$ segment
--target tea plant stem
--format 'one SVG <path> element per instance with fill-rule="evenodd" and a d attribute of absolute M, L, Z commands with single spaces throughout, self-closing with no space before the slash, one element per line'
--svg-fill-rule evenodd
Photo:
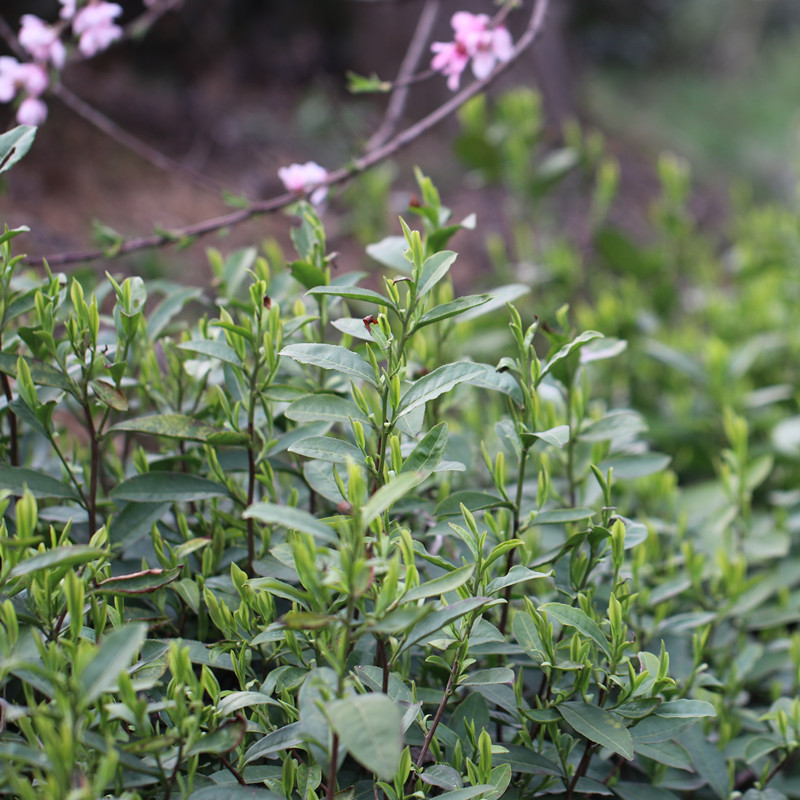
<path fill-rule="evenodd" d="M 436 730 L 441 720 L 448 702 L 452 693 L 455 677 L 458 672 L 460 664 L 460 660 L 457 656 L 452 666 L 444 692 L 442 699 L 438 707 L 425 738 L 416 762 L 416 767 L 421 768 L 423 764 Z"/>
<path fill-rule="evenodd" d="M 330 187 L 346 182 L 355 176 L 383 162 L 408 146 L 455 112 L 470 99 L 483 91 L 518 60 L 541 34 L 551 0 L 536 0 L 526 29 L 515 45 L 509 60 L 502 62 L 485 78 L 474 81 L 424 117 L 398 133 L 383 145 L 367 151 L 348 165 L 331 173 L 323 185 Z M 246 208 L 188 225 L 168 232 L 122 240 L 113 252 L 114 257 L 141 250 L 172 245 L 241 224 L 257 216 L 275 212 L 297 201 L 297 193 L 285 192 L 270 199 L 254 202 Z M 97 248 L 25 258 L 25 263 L 41 264 L 45 259 L 51 267 L 111 257 L 106 249 Z"/>
<path fill-rule="evenodd" d="M 9 439 L 9 450 L 10 462 L 12 466 L 19 466 L 18 441 L 18 433 L 16 416 L 12 410 L 7 405 L 8 409 Z M 11 403 L 13 396 L 11 389 L 10 382 L 6 373 L 0 374 L 0 382 L 2 383 L 3 391 L 9 404 Z"/>
<path fill-rule="evenodd" d="M 514 509 L 513 525 L 511 539 L 516 538 L 520 528 L 521 516 L 521 507 L 523 496 L 523 489 L 529 448 L 523 447 L 521 453 L 519 470 L 517 480 Z M 511 598 L 512 586 L 510 585 L 504 589 L 504 596 L 505 602 L 501 614 L 499 629 L 502 634 L 505 634 L 509 613 L 509 606 Z M 513 565 L 514 557 L 514 548 L 508 552 L 506 563 L 506 574 L 510 571 Z"/>
<path fill-rule="evenodd" d="M 583 754 L 569 785 L 565 796 L 565 800 L 572 800 L 577 783 L 587 770 L 589 766 L 594 748 L 594 743 L 587 741 Z"/>
<path fill-rule="evenodd" d="M 88 398 L 83 402 L 83 408 L 90 439 L 90 472 L 88 506 L 87 510 L 90 536 L 96 532 L 96 505 L 100 459 L 99 440 Z"/>
<path fill-rule="evenodd" d="M 331 761 L 327 787 L 326 788 L 326 800 L 334 800 L 336 792 L 335 790 L 337 773 L 338 751 L 339 740 L 338 735 L 334 732 L 331 747 Z"/>
<path fill-rule="evenodd" d="M 248 785 L 243 777 L 238 771 L 226 758 L 223 754 L 219 755 L 221 761 L 223 765 L 236 779 L 239 784 L 244 786 Z"/>

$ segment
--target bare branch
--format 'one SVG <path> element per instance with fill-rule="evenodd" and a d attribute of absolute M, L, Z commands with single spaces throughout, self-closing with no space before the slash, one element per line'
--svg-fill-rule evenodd
<path fill-rule="evenodd" d="M 340 184 L 396 154 L 453 113 L 470 99 L 484 90 L 524 54 L 541 33 L 551 0 L 535 0 L 530 19 L 524 32 L 515 45 L 510 59 L 499 64 L 490 75 L 467 86 L 429 114 L 396 135 L 384 144 L 367 151 L 349 165 L 332 172 L 322 185 L 331 186 Z M 277 211 L 298 200 L 298 194 L 287 192 L 267 200 L 255 202 L 246 208 L 176 229 L 169 233 L 138 237 L 125 240 L 114 251 L 114 255 L 121 255 L 145 249 L 170 245 L 192 237 L 199 237 L 224 228 L 233 227 L 257 216 Z M 88 249 L 82 251 L 59 253 L 44 257 L 28 257 L 25 263 L 36 264 L 46 261 L 53 267 L 111 257 L 102 249 Z M 309 188 L 309 193 L 318 187 Z"/>
<path fill-rule="evenodd" d="M 209 177 L 193 170 L 152 147 L 120 126 L 108 117 L 81 98 L 63 84 L 57 84 L 51 88 L 51 93 L 64 103 L 72 111 L 114 140 L 157 168 L 172 173 L 176 173 L 197 186 L 218 194 L 224 188 L 221 184 Z"/>
<path fill-rule="evenodd" d="M 426 0 L 409 46 L 401 64 L 382 122 L 374 134 L 367 142 L 366 149 L 371 150 L 385 143 L 395 131 L 405 109 L 412 78 L 429 39 L 441 6 L 441 0 Z"/>

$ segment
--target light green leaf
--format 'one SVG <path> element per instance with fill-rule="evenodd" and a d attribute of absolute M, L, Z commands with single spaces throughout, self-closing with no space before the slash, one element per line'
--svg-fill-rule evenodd
<path fill-rule="evenodd" d="M 396 502 L 407 494 L 430 474 L 426 472 L 407 472 L 393 477 L 389 482 L 372 495 L 362 510 L 361 516 L 363 524 L 367 526 Z"/>
<path fill-rule="evenodd" d="M 492 602 L 489 597 L 470 597 L 453 603 L 430 614 L 415 626 L 408 634 L 406 639 L 397 652 L 398 656 L 413 645 L 419 642 L 427 642 L 446 626 L 474 611 Z"/>
<path fill-rule="evenodd" d="M 366 768 L 384 780 L 391 780 L 397 769 L 403 748 L 402 727 L 402 716 L 396 703 L 386 695 L 375 693 L 330 702 L 325 707 L 325 712 L 337 734 L 351 756 Z"/>
<path fill-rule="evenodd" d="M 116 500 L 124 500 L 132 502 L 195 502 L 215 497 L 227 496 L 228 490 L 220 484 L 196 475 L 159 471 L 134 476 L 126 480 L 112 490 L 111 497 Z"/>
<path fill-rule="evenodd" d="M 54 387 L 72 394 L 76 394 L 76 388 L 70 379 L 62 372 L 49 364 L 34 358 L 21 356 L 29 368 L 33 382 L 37 385 Z M 9 353 L 0 353 L 0 371 L 16 378 L 17 372 L 17 356 Z"/>
<path fill-rule="evenodd" d="M 217 706 L 218 713 L 222 716 L 228 716 L 244 708 L 249 708 L 253 706 L 266 705 L 280 706 L 281 704 L 268 695 L 261 692 L 249 691 L 235 691 L 221 698 Z"/>
<path fill-rule="evenodd" d="M 315 366 L 365 381 L 377 387 L 376 377 L 370 364 L 357 354 L 343 347 L 336 345 L 309 343 L 300 343 L 286 346 L 281 350 L 280 355 L 289 357 L 301 363 Z"/>
<path fill-rule="evenodd" d="M 593 640 L 609 658 L 610 652 L 607 639 L 597 623 L 579 608 L 560 603 L 548 603 L 539 607 L 539 611 L 544 612 L 552 619 L 565 626 L 575 628 L 583 635 Z"/>
<path fill-rule="evenodd" d="M 568 443 L 570 436 L 570 429 L 568 425 L 560 425 L 545 431 L 535 432 L 531 435 L 556 447 L 561 448 Z"/>
<path fill-rule="evenodd" d="M 670 701 L 661 704 L 655 711 L 658 716 L 668 718 L 685 718 L 716 717 L 716 711 L 714 706 L 705 701 L 690 699 L 679 699 Z"/>
<path fill-rule="evenodd" d="M 547 375 L 559 363 L 581 348 L 585 344 L 596 339 L 603 338 L 603 334 L 596 331 L 585 331 L 578 336 L 572 341 L 561 347 L 543 367 L 541 373 L 541 377 Z"/>
<path fill-rule="evenodd" d="M 57 567 L 65 567 L 88 563 L 108 557 L 108 553 L 97 548 L 86 545 L 66 545 L 48 550 L 25 559 L 13 567 L 9 573 L 9 578 L 15 578 L 34 573 L 40 570 L 51 570 Z"/>
<path fill-rule="evenodd" d="M 363 463 L 364 457 L 360 450 L 354 445 L 348 442 L 328 436 L 315 436 L 302 439 L 289 447 L 288 451 L 310 458 L 336 463 L 344 463 L 351 461 L 358 463 Z"/>
<path fill-rule="evenodd" d="M 442 251 L 432 255 L 426 259 L 422 266 L 419 282 L 417 289 L 417 296 L 421 298 L 429 292 L 447 273 L 459 255 L 452 251 Z"/>
<path fill-rule="evenodd" d="M 456 316 L 463 314 L 467 311 L 487 303 L 490 299 L 490 295 L 486 294 L 480 295 L 473 295 L 461 297 L 433 308 L 421 316 L 414 327 L 414 331 L 418 330 L 428 325 Z"/>
<path fill-rule="evenodd" d="M 97 652 L 81 673 L 80 680 L 87 702 L 95 701 L 102 693 L 115 689 L 120 674 L 132 664 L 144 643 L 147 633 L 147 625 L 143 623 L 129 623 L 104 636 Z"/>
<path fill-rule="evenodd" d="M 436 597 L 456 589 L 465 584 L 474 573 L 475 564 L 468 564 L 415 587 L 404 594 L 400 602 L 409 603 L 428 597 Z"/>
<path fill-rule="evenodd" d="M 545 656 L 545 649 L 540 637 L 536 624 L 530 615 L 522 611 L 514 614 L 512 624 L 512 631 L 513 637 L 533 663 L 537 665 L 541 664 Z"/>
<path fill-rule="evenodd" d="M 566 722 L 572 726 L 579 734 L 596 743 L 611 750 L 628 760 L 632 760 L 634 756 L 634 746 L 630 733 L 617 715 L 593 705 L 576 701 L 571 701 L 559 704 L 557 709 Z"/>
<path fill-rule="evenodd" d="M 658 453 L 645 453 L 638 455 L 625 455 L 613 456 L 602 461 L 598 466 L 602 473 L 607 474 L 609 468 L 613 469 L 613 478 L 623 480 L 634 479 L 651 475 L 666 469 L 671 460 L 670 456 Z"/>
<path fill-rule="evenodd" d="M 519 383 L 512 373 L 505 371 L 500 371 L 495 367 L 489 364 L 480 364 L 485 371 L 469 379 L 467 382 L 472 385 L 494 391 L 498 391 L 508 396 L 518 404 L 522 404 L 523 400 L 523 395 Z"/>
<path fill-rule="evenodd" d="M 367 424 L 368 419 L 352 401 L 337 395 L 327 394 L 314 394 L 302 397 L 294 401 L 284 413 L 287 418 L 300 422 L 324 421 L 347 424 L 351 418 Z"/>
<path fill-rule="evenodd" d="M 329 542 L 336 541 L 335 533 L 333 529 L 308 512 L 294 507 L 279 505 L 267 502 L 262 502 L 250 506 L 242 513 L 244 518 L 253 518 L 266 524 L 276 524 L 294 530 L 309 534 L 322 541 Z"/>
<path fill-rule="evenodd" d="M 404 274 L 409 274 L 411 270 L 411 265 L 405 255 L 408 245 L 404 236 L 389 236 L 376 243 L 371 244 L 366 247 L 366 253 L 377 262 L 391 269 L 399 271 Z"/>
<path fill-rule="evenodd" d="M 400 401 L 397 409 L 395 418 L 403 416 L 418 406 L 423 404 L 452 389 L 458 384 L 484 372 L 482 365 L 477 365 L 471 362 L 456 362 L 442 366 L 417 380 L 403 396 Z"/>
<path fill-rule="evenodd" d="M 0 174 L 9 169 L 28 153 L 36 135 L 37 128 L 33 126 L 19 125 L 0 136 Z"/>
<path fill-rule="evenodd" d="M 531 569 L 521 564 L 513 566 L 505 576 L 501 576 L 494 579 L 486 586 L 485 592 L 488 596 L 494 594 L 508 586 L 515 585 L 522 582 L 542 578 L 547 578 L 552 575 L 552 571 L 547 573 L 539 572 Z"/>
<path fill-rule="evenodd" d="M 560 509 L 548 510 L 540 512 L 534 517 L 534 524 L 540 525 L 547 524 L 560 524 L 579 521 L 592 517 L 595 513 L 593 509 L 585 508 L 571 508 L 567 509 Z"/>
<path fill-rule="evenodd" d="M 220 340 L 199 339 L 179 344 L 179 348 L 185 350 L 208 356 L 236 366 L 241 366 L 241 361 L 235 350 L 224 341 Z"/>
<path fill-rule="evenodd" d="M 396 309 L 394 302 L 375 291 L 363 288 L 351 286 L 318 286 L 309 290 L 308 294 L 317 295 L 331 295 L 348 299 L 352 299 Z"/>
<path fill-rule="evenodd" d="M 428 432 L 404 461 L 399 474 L 421 471 L 434 471 L 442 460 L 448 441 L 448 426 L 443 422 L 438 424 Z"/>
<path fill-rule="evenodd" d="M 224 754 L 237 747 L 243 740 L 247 724 L 244 718 L 240 716 L 225 721 L 214 731 L 200 737 L 186 751 L 186 758 L 203 753 Z"/>

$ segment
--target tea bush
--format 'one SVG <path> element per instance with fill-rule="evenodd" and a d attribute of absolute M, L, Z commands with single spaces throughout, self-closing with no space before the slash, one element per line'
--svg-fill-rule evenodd
<path fill-rule="evenodd" d="M 598 142 L 573 132 L 570 149 L 539 164 L 532 184 L 520 182 L 514 159 L 530 159 L 538 131 L 488 141 L 489 110 L 465 112 L 464 158 L 482 143 L 499 149 L 485 178 L 507 182 L 518 212 L 513 244 L 566 268 L 533 291 L 517 282 L 456 298 L 449 274 L 458 257 L 448 243 L 472 218 L 455 223 L 430 179 L 418 173 L 419 195 L 393 234 L 366 248 L 379 284 L 339 267 L 316 209 L 304 201 L 293 207 L 295 253 L 287 259 L 275 244 L 207 254 L 215 276 L 213 289 L 110 275 L 97 285 L 24 268 L 18 250 L 26 229 L 6 230 L 0 241 L 0 480 L 3 514 L 0 535 L 0 793 L 21 798 L 445 798 L 451 800 L 609 795 L 625 799 L 800 797 L 794 763 L 800 732 L 800 584 L 796 349 L 800 340 L 791 310 L 798 232 L 791 211 L 741 206 L 724 251 L 697 229 L 686 209 L 688 173 L 675 158 L 661 161 L 663 196 L 654 209 L 655 245 L 642 248 L 606 223 L 616 174 Z M 592 214 L 596 261 L 559 239 L 527 242 L 521 223 L 550 187 L 581 163 L 597 177 Z M 30 128 L 0 137 L 0 170 L 9 169 L 31 143 Z M 536 100 L 517 93 L 497 113 L 513 115 Z"/>

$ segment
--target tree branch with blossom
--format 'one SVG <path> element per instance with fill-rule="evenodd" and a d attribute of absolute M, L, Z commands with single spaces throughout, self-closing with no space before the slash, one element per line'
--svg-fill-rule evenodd
<path fill-rule="evenodd" d="M 550 0 L 535 0 L 526 28 L 503 60 L 496 60 L 490 72 L 481 78 L 477 78 L 427 115 L 393 136 L 383 144 L 369 149 L 345 166 L 327 174 L 326 178 L 316 183 L 304 182 L 297 188 L 222 215 L 156 234 L 129 238 L 116 242 L 111 254 L 102 247 L 27 258 L 25 263 L 34 264 L 46 262 L 52 266 L 61 266 L 128 254 L 142 250 L 174 245 L 224 229 L 234 227 L 256 217 L 281 210 L 301 197 L 344 183 L 361 173 L 383 162 L 414 142 L 456 111 L 470 99 L 483 91 L 520 58 L 541 34 L 550 4 Z"/>

